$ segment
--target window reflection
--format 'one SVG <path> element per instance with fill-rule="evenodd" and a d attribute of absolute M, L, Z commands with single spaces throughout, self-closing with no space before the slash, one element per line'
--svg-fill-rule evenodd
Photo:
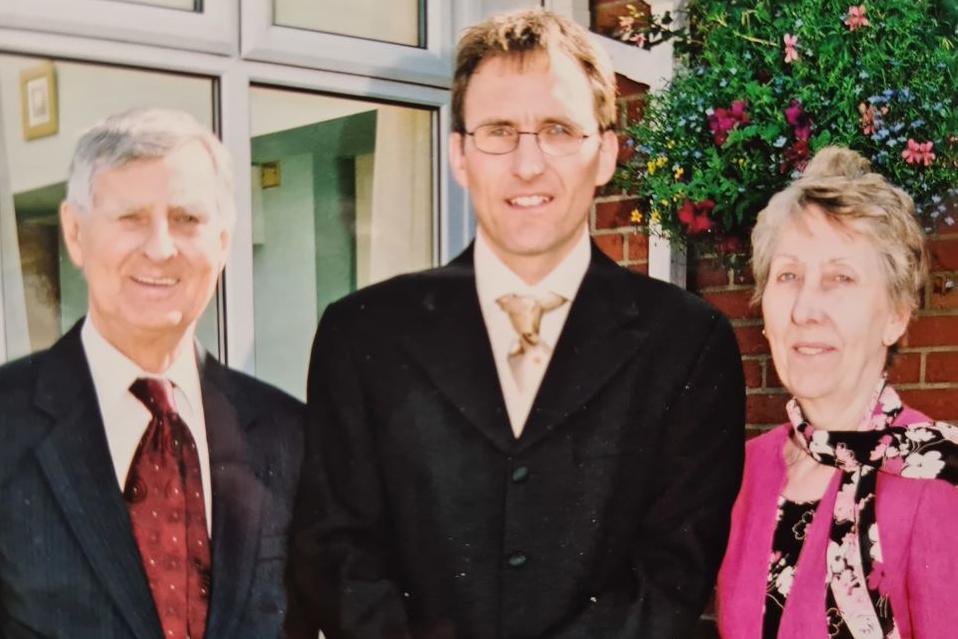
<path fill-rule="evenodd" d="M 189 11 L 196 12 L 203 12 L 203 0 L 113 0 L 116 1 L 137 4 L 142 4 L 162 7 Z"/>
<path fill-rule="evenodd" d="M 274 0 L 274 24 L 278 25 L 364 38 L 418 47 L 426 47 L 424 26 L 425 14 L 424 0 L 392 0 L 385 2 L 378 0 L 325 0 L 321 2 L 314 0 Z"/>
<path fill-rule="evenodd" d="M 2 259 L 3 320 L 8 360 L 49 346 L 86 312 L 86 287 L 80 272 L 72 266 L 59 234 L 58 207 L 65 193 L 65 182 L 74 146 L 82 131 L 108 114 L 142 106 L 160 106 L 186 110 L 208 126 L 213 120 L 213 81 L 208 79 L 61 61 L 53 62 L 52 87 L 58 98 L 49 113 L 38 107 L 33 118 L 24 117 L 23 109 L 43 96 L 22 99 L 27 86 L 23 79 L 34 77 L 49 61 L 22 56 L 0 55 L 0 255 Z M 213 303 L 201 319 L 198 331 L 201 342 L 216 355 L 218 351 L 217 311 Z M 42 116 L 56 119 L 56 126 L 35 135 L 35 118 Z"/>
<path fill-rule="evenodd" d="M 256 375 L 302 398 L 304 393 L 307 359 L 316 324 L 327 304 L 358 288 L 404 272 L 430 267 L 433 253 L 433 194 L 432 111 L 259 87 L 252 89 L 251 108 L 252 133 L 254 312 Z"/>

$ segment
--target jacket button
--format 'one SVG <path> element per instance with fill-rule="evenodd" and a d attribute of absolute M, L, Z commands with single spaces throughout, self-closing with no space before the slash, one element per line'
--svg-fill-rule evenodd
<path fill-rule="evenodd" d="M 528 478 L 530 473 L 528 467 L 524 466 L 519 466 L 513 470 L 511 478 L 514 483 L 520 483 L 525 482 Z"/>
<path fill-rule="evenodd" d="M 520 568 L 524 566 L 528 561 L 528 557 L 524 553 L 520 552 L 515 552 L 510 555 L 508 559 L 508 564 L 513 568 Z"/>

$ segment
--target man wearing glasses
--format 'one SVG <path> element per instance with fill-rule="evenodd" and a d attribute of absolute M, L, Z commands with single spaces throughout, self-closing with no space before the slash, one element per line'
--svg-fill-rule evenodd
<path fill-rule="evenodd" d="M 469 191 L 479 227 L 474 244 L 444 268 L 400 277 L 360 291 L 329 307 L 315 337 L 308 386 L 309 426 L 292 570 L 304 608 L 316 612 L 305 636 L 320 622 L 328 638 L 687 638 L 706 600 L 725 544 L 730 509 L 740 480 L 745 399 L 739 353 L 729 323 L 695 296 L 616 266 L 589 241 L 588 219 L 595 188 L 609 181 L 616 164 L 614 77 L 608 61 L 581 27 L 538 9 L 498 16 L 466 31 L 459 45 L 453 91 L 452 169 L 458 181 Z"/>

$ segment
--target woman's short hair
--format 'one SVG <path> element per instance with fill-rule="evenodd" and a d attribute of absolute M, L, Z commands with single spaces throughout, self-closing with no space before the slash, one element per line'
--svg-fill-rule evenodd
<path fill-rule="evenodd" d="M 802 214 L 809 205 L 817 205 L 829 220 L 848 226 L 869 238 L 880 254 L 889 299 L 896 308 L 914 311 L 919 305 L 920 294 L 928 275 L 928 260 L 924 233 L 916 220 L 914 203 L 909 195 L 872 170 L 869 161 L 855 151 L 835 146 L 824 148 L 815 155 L 802 175 L 782 191 L 773 196 L 764 210 L 760 212 L 751 236 L 752 248 L 752 269 L 756 285 L 752 303 L 759 303 L 768 282 L 771 261 L 776 242 L 786 221 Z"/>
<path fill-rule="evenodd" d="M 501 55 L 513 55 L 520 57 L 529 53 L 558 51 L 569 55 L 581 65 L 592 89 L 595 115 L 600 131 L 614 128 L 616 113 L 616 85 L 614 69 L 607 54 L 592 41 L 587 30 L 569 19 L 543 9 L 528 9 L 499 14 L 465 30 L 461 36 L 457 48 L 452 91 L 452 130 L 459 133 L 465 133 L 464 101 L 467 88 L 473 74 L 483 61 Z"/>
<path fill-rule="evenodd" d="M 162 158 L 181 146 L 192 141 L 199 142 L 207 151 L 214 168 L 215 182 L 208 187 L 214 191 L 219 213 L 226 227 L 231 228 L 236 220 L 232 166 L 230 155 L 220 140 L 207 128 L 186 112 L 176 110 L 155 108 L 137 108 L 111 115 L 95 124 L 81 135 L 74 152 L 69 171 L 66 199 L 84 213 L 91 210 L 93 203 L 93 184 L 97 174 L 140 160 Z"/>

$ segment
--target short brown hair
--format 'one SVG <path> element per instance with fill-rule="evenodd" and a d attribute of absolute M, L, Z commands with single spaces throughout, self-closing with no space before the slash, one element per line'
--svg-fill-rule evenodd
<path fill-rule="evenodd" d="M 889 299 L 896 308 L 913 311 L 918 307 L 920 292 L 928 276 L 928 260 L 924 233 L 916 220 L 913 200 L 909 195 L 872 170 L 869 161 L 853 150 L 837 147 L 827 147 L 818 152 L 809 164 L 803 175 L 782 191 L 773 196 L 766 208 L 760 213 L 752 233 L 752 268 L 756 285 L 753 303 L 759 302 L 767 286 L 773 249 L 784 222 L 803 212 L 808 205 L 818 205 L 828 219 L 844 225 L 852 224 L 872 242 L 880 253 Z"/>
<path fill-rule="evenodd" d="M 464 111 L 464 97 L 472 75 L 483 61 L 499 55 L 522 55 L 536 51 L 548 52 L 556 50 L 566 53 L 581 64 L 592 88 L 595 115 L 601 131 L 614 127 L 616 87 L 614 71 L 610 60 L 603 50 L 592 43 L 587 30 L 572 21 L 553 13 L 539 9 L 532 9 L 499 14 L 465 30 L 458 43 L 452 91 L 452 129 L 459 133 L 465 132 Z"/>

